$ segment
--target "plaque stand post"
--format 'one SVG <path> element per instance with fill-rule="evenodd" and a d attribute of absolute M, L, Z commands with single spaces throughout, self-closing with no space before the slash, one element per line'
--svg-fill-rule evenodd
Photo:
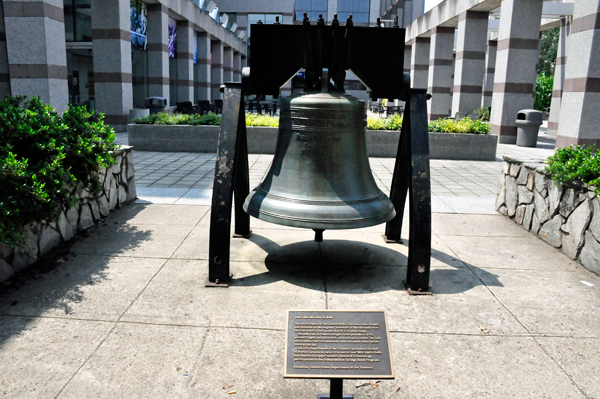
<path fill-rule="evenodd" d="M 331 378 L 330 381 L 330 395 L 324 394 L 319 394 L 316 399 L 354 399 L 354 395 L 349 395 L 351 394 L 345 395 L 343 393 L 343 378 Z"/>

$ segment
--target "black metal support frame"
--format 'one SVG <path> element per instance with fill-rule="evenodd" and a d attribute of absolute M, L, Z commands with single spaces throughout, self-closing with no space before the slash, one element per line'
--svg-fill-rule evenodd
<path fill-rule="evenodd" d="M 235 197 L 235 235 L 241 237 L 249 237 L 251 233 L 250 228 L 250 216 L 243 211 L 242 205 L 249 192 L 249 173 L 244 101 L 242 95 L 242 83 L 226 83 L 224 90 L 224 104 L 218 143 L 212 201 L 209 244 L 209 274 L 206 286 L 228 287 L 231 276 L 229 267 L 230 259 L 231 218 L 233 199 Z"/>
<path fill-rule="evenodd" d="M 396 217 L 386 224 L 384 238 L 389 242 L 401 242 L 401 233 L 407 194 L 409 199 L 409 250 L 406 286 L 410 294 L 429 294 L 431 246 L 431 202 L 428 136 L 426 106 L 428 95 L 424 90 L 410 88 L 410 76 L 406 74 L 387 76 L 372 66 L 385 64 L 388 71 L 403 70 L 404 28 L 371 28 L 347 26 L 304 26 L 267 25 L 253 25 L 253 55 L 250 66 L 257 72 L 250 77 L 250 69 L 244 68 L 243 83 L 226 83 L 224 87 L 224 105 L 218 145 L 212 203 L 209 245 L 209 274 L 206 286 L 227 287 L 231 279 L 230 264 L 231 217 L 233 201 L 235 197 L 235 237 L 250 237 L 250 217 L 241 208 L 249 191 L 249 176 L 246 132 L 243 95 L 278 95 L 279 88 L 299 69 L 305 67 L 314 79 L 309 83 L 313 89 L 330 82 L 317 82 L 315 77 L 324 68 L 330 68 L 337 77 L 333 79 L 336 90 L 342 87 L 346 69 L 351 69 L 370 89 L 374 98 L 400 99 L 406 102 L 404 117 L 391 188 L 390 197 L 397 213 Z M 280 44 L 275 46 L 286 54 L 273 53 L 273 40 Z M 400 48 L 390 52 L 394 45 Z"/>

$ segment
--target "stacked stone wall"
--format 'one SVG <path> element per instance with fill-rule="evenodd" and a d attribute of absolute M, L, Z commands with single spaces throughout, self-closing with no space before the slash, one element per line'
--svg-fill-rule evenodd
<path fill-rule="evenodd" d="M 108 216 L 110 212 L 136 199 L 135 171 L 131 146 L 124 146 L 114 153 L 116 164 L 99 171 L 99 176 L 102 183 L 102 192 L 96 200 L 89 193 L 83 190 L 78 190 L 77 195 L 81 200 L 79 205 L 62 212 L 57 220 L 50 223 L 38 222 L 26 226 L 24 234 L 24 245 L 12 247 L 0 243 L 0 282 L 7 280 L 15 274 L 34 263 L 53 249 L 70 240 L 80 232 L 84 231 Z"/>
<path fill-rule="evenodd" d="M 522 227 L 554 247 L 560 249 L 571 259 L 578 260 L 589 270 L 600 274 L 600 201 L 591 187 L 585 185 L 575 186 L 562 185 L 550 179 L 545 170 L 545 163 L 527 163 L 504 156 L 502 167 L 502 175 L 499 182 L 500 186 L 496 201 L 496 211 L 509 217 Z"/>

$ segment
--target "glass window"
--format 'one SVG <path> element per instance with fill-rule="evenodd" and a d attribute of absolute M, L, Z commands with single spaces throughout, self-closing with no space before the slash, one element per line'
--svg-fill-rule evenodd
<path fill-rule="evenodd" d="M 130 0 L 130 25 L 132 46 L 144 50 L 146 49 L 147 35 L 147 7 L 145 3 L 139 0 Z"/>
<path fill-rule="evenodd" d="M 369 12 L 370 4 L 369 0 L 354 0 L 354 12 L 358 13 L 359 12 L 364 12 L 368 13 Z"/>
<path fill-rule="evenodd" d="M 91 9 L 91 0 L 63 0 L 65 23 L 65 31 L 66 41 L 91 42 L 92 38 Z"/>
<path fill-rule="evenodd" d="M 341 22 L 345 22 L 350 14 L 353 16 L 353 23 L 360 23 L 369 24 L 369 16 L 370 0 L 338 0 L 338 18 Z"/>
<path fill-rule="evenodd" d="M 296 21 L 302 22 L 303 18 L 303 13 L 306 12 L 312 23 L 316 21 L 321 13 L 326 21 L 327 19 L 327 8 L 328 0 L 297 0 L 295 4 L 295 11 Z"/>

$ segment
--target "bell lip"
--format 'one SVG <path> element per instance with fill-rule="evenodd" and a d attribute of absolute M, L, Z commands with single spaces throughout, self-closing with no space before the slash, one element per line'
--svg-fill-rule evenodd
<path fill-rule="evenodd" d="M 311 200 L 289 197 L 285 197 L 265 191 L 260 185 L 253 189 L 246 199 L 244 206 L 246 206 L 246 202 L 252 197 L 257 194 L 261 196 L 265 199 L 288 202 L 306 205 L 329 206 L 337 206 L 356 205 L 373 202 L 384 198 L 389 199 L 387 195 L 380 190 L 377 194 L 372 196 L 350 201 L 341 199 L 337 201 L 319 200 Z M 258 208 L 253 207 L 254 209 Z"/>
<path fill-rule="evenodd" d="M 361 228 L 378 225 L 390 221 L 396 216 L 396 212 L 393 208 L 387 213 L 369 218 L 345 219 L 320 220 L 286 217 L 279 215 L 275 215 L 253 208 L 248 209 L 246 202 L 243 209 L 251 216 L 260 220 L 276 224 L 309 229 L 335 230 L 342 229 L 350 229 Z"/>

